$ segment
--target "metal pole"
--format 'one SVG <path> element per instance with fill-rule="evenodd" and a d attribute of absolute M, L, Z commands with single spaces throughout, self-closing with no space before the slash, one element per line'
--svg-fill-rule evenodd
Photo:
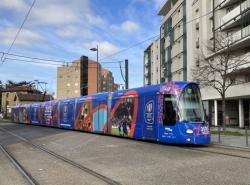
<path fill-rule="evenodd" d="M 221 141 L 221 134 L 220 136 L 221 132 L 220 134 L 221 129 L 220 131 L 220 126 L 218 126 L 218 141 L 220 145 Z"/>
<path fill-rule="evenodd" d="M 99 91 L 99 67 L 98 54 L 98 44 L 97 46 L 97 94 Z"/>
<path fill-rule="evenodd" d="M 127 90 L 128 88 L 129 84 L 128 81 L 128 77 L 129 79 L 128 74 L 128 61 L 126 58 L 125 63 L 125 84 Z"/>
<path fill-rule="evenodd" d="M 246 140 L 246 146 L 248 147 L 249 146 L 248 139 L 248 128 L 249 127 L 245 126 L 245 130 Z"/>

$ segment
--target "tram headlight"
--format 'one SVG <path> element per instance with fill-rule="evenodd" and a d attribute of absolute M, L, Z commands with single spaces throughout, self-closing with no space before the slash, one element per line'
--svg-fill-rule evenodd
<path fill-rule="evenodd" d="M 193 130 L 189 129 L 187 129 L 186 132 L 188 134 L 193 134 Z"/>

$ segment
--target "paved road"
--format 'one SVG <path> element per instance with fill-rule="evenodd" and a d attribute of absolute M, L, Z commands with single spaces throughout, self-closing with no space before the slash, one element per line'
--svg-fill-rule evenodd
<path fill-rule="evenodd" d="M 217 150 L 224 151 L 224 149 L 216 149 L 216 147 L 188 147 L 163 145 L 139 141 L 71 131 L 35 126 L 5 123 L 0 123 L 0 141 L 17 160 L 36 180 L 40 184 L 105 184 L 105 182 L 88 173 L 82 171 L 75 167 L 49 155 L 45 152 L 39 150 L 21 140 L 14 135 L 23 137 L 35 144 L 43 147 L 77 163 L 102 175 L 122 184 L 214 184 L 224 184 L 228 185 L 232 184 L 250 184 L 250 156 L 249 152 L 241 151 L 229 151 L 230 149 L 225 150 L 226 153 L 232 153 L 236 156 L 221 155 L 216 153 Z M 2 152 L 0 152 L 0 184 L 28 184 L 25 180 L 12 165 Z M 242 154 L 245 158 L 236 157 L 237 153 Z M 12 135 L 5 130 L 11 131 Z"/>

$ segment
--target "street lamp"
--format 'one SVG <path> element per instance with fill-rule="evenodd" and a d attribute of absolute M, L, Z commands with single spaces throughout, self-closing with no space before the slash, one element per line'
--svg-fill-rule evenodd
<path fill-rule="evenodd" d="M 98 44 L 96 48 L 92 48 L 89 50 L 97 52 L 97 94 L 99 90 L 98 86 L 99 88 L 99 68 L 98 55 Z"/>

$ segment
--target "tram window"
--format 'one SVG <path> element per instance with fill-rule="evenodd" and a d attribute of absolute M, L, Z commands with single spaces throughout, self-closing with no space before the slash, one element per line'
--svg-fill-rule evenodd
<path fill-rule="evenodd" d="M 198 87 L 194 85 L 189 85 L 184 89 L 180 98 L 179 105 L 180 110 L 181 118 L 183 122 L 202 123 L 206 122 L 205 121 L 205 115 L 202 102 L 200 93 Z"/>
<path fill-rule="evenodd" d="M 164 109 L 163 118 L 163 124 L 166 125 L 175 125 L 176 121 L 176 96 L 174 95 L 164 95 L 164 107 L 163 111 Z"/>

